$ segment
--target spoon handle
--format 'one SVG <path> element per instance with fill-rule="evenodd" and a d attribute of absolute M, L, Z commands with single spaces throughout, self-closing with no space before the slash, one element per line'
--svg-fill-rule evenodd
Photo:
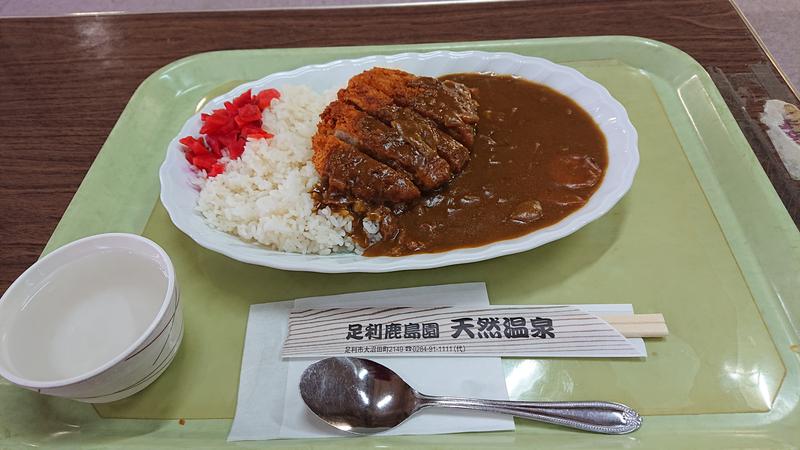
<path fill-rule="evenodd" d="M 474 399 L 439 396 L 430 396 L 419 394 L 420 407 L 428 407 L 433 406 L 476 410 L 511 415 L 521 418 L 593 432 L 607 434 L 625 434 L 637 430 L 641 425 L 642 419 L 636 411 L 625 405 L 617 403 L 596 401 L 574 402 L 530 402 Z"/>

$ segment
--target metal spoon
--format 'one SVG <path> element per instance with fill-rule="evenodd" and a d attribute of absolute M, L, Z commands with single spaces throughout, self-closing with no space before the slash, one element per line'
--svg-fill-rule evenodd
<path fill-rule="evenodd" d="M 534 402 L 487 400 L 426 395 L 418 392 L 390 369 L 376 362 L 360 358 L 336 357 L 322 360 L 310 365 L 302 375 L 299 387 L 302 398 L 310 409 L 324 421 L 341 430 L 356 434 L 372 434 L 388 430 L 396 426 L 421 409 L 435 406 L 477 410 L 512 415 L 518 417 L 592 432 L 608 434 L 627 434 L 641 427 L 642 419 L 636 411 L 622 404 L 607 402 Z"/>

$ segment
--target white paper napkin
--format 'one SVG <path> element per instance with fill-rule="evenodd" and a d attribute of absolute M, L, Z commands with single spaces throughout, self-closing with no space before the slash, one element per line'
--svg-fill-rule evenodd
<path fill-rule="evenodd" d="M 310 298 L 251 306 L 245 341 L 236 412 L 228 441 L 335 437 L 348 435 L 322 422 L 307 409 L 299 393 L 298 386 L 301 373 L 315 359 L 284 360 L 280 359 L 280 350 L 287 331 L 288 312 L 294 308 L 335 307 L 448 305 L 457 306 L 485 306 L 490 305 L 484 283 L 461 284 L 379 291 Z M 439 358 L 427 357 L 371 358 L 391 368 L 418 390 L 426 394 L 501 399 L 508 399 L 500 357 Z M 514 430 L 514 423 L 511 417 L 471 411 L 428 409 L 416 414 L 398 427 L 385 433 L 389 435 L 412 434 L 433 434 L 463 432 Z"/>

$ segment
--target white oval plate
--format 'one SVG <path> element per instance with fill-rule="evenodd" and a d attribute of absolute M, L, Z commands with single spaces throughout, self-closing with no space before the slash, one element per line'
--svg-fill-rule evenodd
<path fill-rule="evenodd" d="M 399 257 L 365 257 L 353 254 L 307 255 L 272 251 L 253 243 L 249 243 L 208 226 L 199 212 L 195 209 L 198 193 L 192 182 L 195 175 L 184 157 L 178 139 L 188 135 L 197 135 L 201 125 L 200 112 L 190 118 L 169 145 L 165 160 L 160 169 L 161 200 L 174 224 L 201 246 L 243 262 L 288 270 L 334 273 L 351 272 L 384 272 L 432 268 L 479 261 L 529 250 L 569 235 L 609 211 L 630 188 L 638 165 L 637 134 L 624 109 L 605 88 L 571 68 L 555 64 L 545 59 L 506 53 L 436 51 L 428 53 L 406 53 L 388 56 L 379 55 L 307 66 L 286 72 L 275 73 L 253 82 L 246 83 L 211 101 L 200 111 L 207 113 L 249 89 L 256 91 L 268 88 L 279 88 L 288 84 L 304 84 L 320 92 L 344 86 L 350 77 L 376 66 L 398 68 L 417 75 L 435 76 L 463 72 L 491 72 L 518 76 L 550 87 L 572 98 L 591 115 L 606 137 L 609 156 L 608 168 L 600 187 L 584 206 L 558 223 L 520 237 L 473 248 L 463 248 L 441 253 L 418 254 Z"/>

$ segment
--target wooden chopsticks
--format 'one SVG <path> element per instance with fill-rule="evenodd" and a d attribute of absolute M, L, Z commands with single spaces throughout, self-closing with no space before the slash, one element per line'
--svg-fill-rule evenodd
<path fill-rule="evenodd" d="M 661 337 L 666 337 L 669 333 L 663 315 L 659 313 L 654 314 L 611 315 L 598 316 L 602 319 L 606 321 L 620 332 L 624 336 L 628 338 Z"/>

